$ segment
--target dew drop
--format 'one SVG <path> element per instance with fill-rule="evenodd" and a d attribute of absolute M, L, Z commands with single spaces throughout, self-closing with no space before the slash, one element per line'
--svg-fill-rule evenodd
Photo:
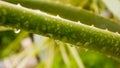
<path fill-rule="evenodd" d="M 21 30 L 19 29 L 14 29 L 14 31 L 16 34 L 20 33 Z"/>

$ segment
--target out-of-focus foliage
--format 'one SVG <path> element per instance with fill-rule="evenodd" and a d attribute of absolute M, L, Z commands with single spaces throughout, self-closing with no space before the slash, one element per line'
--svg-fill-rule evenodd
<path fill-rule="evenodd" d="M 2 58 L 2 56 L 1 55 L 4 49 L 7 48 L 10 43 L 13 42 L 13 41 L 16 37 L 18 35 L 13 32 L 15 31 L 9 30 L 5 31 L 0 31 L 0 58 Z"/>

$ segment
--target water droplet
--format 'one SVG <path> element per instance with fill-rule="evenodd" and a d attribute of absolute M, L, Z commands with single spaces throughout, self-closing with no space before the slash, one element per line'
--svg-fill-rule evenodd
<path fill-rule="evenodd" d="M 16 34 L 20 33 L 21 30 L 19 29 L 14 29 L 14 31 Z"/>

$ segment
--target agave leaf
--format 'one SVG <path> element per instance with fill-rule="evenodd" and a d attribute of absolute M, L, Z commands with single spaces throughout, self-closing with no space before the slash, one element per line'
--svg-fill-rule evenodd
<path fill-rule="evenodd" d="M 30 9 L 22 7 L 18 5 L 16 7 L 16 5 L 1 1 L 0 2 L 0 25 L 5 26 L 7 26 L 15 28 L 27 30 L 27 31 L 39 34 L 45 36 L 49 36 L 55 39 L 59 40 L 73 44 L 80 46 L 86 47 L 86 48 L 95 50 L 105 54 L 105 55 L 109 55 L 115 58 L 118 58 L 119 60 L 120 54 L 120 34 L 115 33 L 105 30 L 100 29 L 92 26 L 85 25 L 79 22 L 78 23 L 76 22 L 64 19 L 57 16 L 53 16 L 49 14 L 47 14 L 43 12 Z"/>
<path fill-rule="evenodd" d="M 74 7 L 70 6 L 60 5 L 61 4 L 52 3 L 48 1 L 38 0 L 3 0 L 5 1 L 16 4 L 19 4 L 25 7 L 39 10 L 46 12 L 50 14 L 52 14 L 56 16 L 59 15 L 60 17 L 74 21 L 81 21 L 81 23 L 89 25 L 94 25 L 96 27 L 104 29 L 107 29 L 114 32 L 119 32 L 120 34 L 120 24 L 119 24 L 115 22 L 104 18 L 95 14 L 89 12 L 82 9 L 78 9 Z"/>

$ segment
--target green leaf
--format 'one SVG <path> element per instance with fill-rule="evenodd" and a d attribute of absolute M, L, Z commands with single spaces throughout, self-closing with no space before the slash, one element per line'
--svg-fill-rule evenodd
<path fill-rule="evenodd" d="M 120 34 L 120 27 L 119 29 L 120 25 L 119 24 L 113 21 L 106 19 L 102 17 L 89 12 L 82 9 L 78 9 L 74 7 L 70 6 L 61 5 L 49 2 L 48 2 L 41 0 L 3 0 L 6 1 L 16 4 L 20 4 L 25 7 L 29 8 L 36 9 L 52 14 L 56 16 L 58 15 L 63 18 L 75 21 L 78 22 L 76 21 L 81 21 L 81 23 L 89 25 L 94 25 L 96 27 L 104 29 L 107 29 L 114 32 L 119 32 Z"/>
<path fill-rule="evenodd" d="M 5 26 L 9 26 L 15 28 L 26 30 L 35 33 L 40 34 L 44 36 L 49 36 L 55 39 L 59 40 L 73 44 L 95 50 L 105 54 L 105 55 L 109 55 L 118 59 L 119 59 L 120 55 L 120 34 L 114 33 L 109 31 L 96 28 L 92 26 L 85 25 L 79 22 L 74 22 L 69 20 L 63 19 L 57 16 L 53 16 L 40 11 L 38 11 L 30 9 L 25 8 L 18 5 L 16 5 L 8 3 L 1 1 L 0 2 L 0 25 Z"/>

